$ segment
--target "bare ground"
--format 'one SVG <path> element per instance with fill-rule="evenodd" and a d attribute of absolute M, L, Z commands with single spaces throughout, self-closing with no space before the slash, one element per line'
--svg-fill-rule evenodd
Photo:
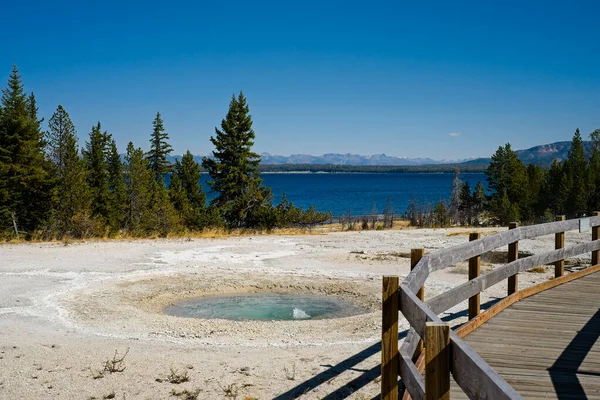
<path fill-rule="evenodd" d="M 428 229 L 337 233 L 323 235 L 238 237 L 223 239 L 117 241 L 79 243 L 9 244 L 0 246 L 0 399 L 175 399 L 198 388 L 198 399 L 238 398 L 371 399 L 378 395 L 381 275 L 407 275 L 410 248 L 424 247 L 427 253 L 468 241 L 465 229 Z M 182 299 L 216 294 L 262 292 L 315 293 L 342 298 L 365 308 L 365 314 L 339 319 L 260 322 L 192 319 L 163 315 L 162 308 Z M 466 280 L 466 263 L 433 274 L 427 282 L 426 297 L 432 297 Z M 520 242 L 520 251 L 538 252 L 554 248 L 554 236 Z M 520 286 L 527 286 L 549 279 L 553 273 L 550 267 L 546 272 L 521 274 Z M 505 294 L 506 284 L 500 284 L 481 295 L 484 306 Z M 103 371 L 106 362 L 123 357 L 122 372 Z M 503 259 L 501 251 L 484 259 L 484 268 L 492 268 Z M 454 323 L 464 321 L 464 304 L 448 311 L 447 317 L 457 317 Z M 190 379 L 178 385 L 167 380 L 171 370 Z M 567 234 L 567 242 L 575 243 L 590 239 L 584 234 Z M 407 328 L 407 321 L 401 320 L 401 332 Z"/>

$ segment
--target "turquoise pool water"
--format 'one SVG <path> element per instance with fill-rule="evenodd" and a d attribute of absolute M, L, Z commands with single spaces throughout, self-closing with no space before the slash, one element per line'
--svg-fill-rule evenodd
<path fill-rule="evenodd" d="M 164 312 L 169 315 L 193 318 L 241 320 L 259 320 L 263 321 L 278 320 L 300 320 L 337 318 L 361 314 L 366 311 L 355 305 L 337 298 L 317 295 L 303 294 L 259 293 L 255 294 L 216 296 L 196 298 L 179 302 L 174 305 L 165 307 Z"/>

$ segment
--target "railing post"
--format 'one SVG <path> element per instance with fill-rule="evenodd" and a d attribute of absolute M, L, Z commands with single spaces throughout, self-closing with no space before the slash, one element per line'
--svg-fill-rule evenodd
<path fill-rule="evenodd" d="M 418 248 L 416 249 L 411 249 L 411 271 L 413 270 L 424 255 L 425 251 L 423 248 Z M 415 360 L 419 357 L 423 350 L 423 342 L 424 341 L 420 340 L 413 355 L 413 360 Z M 424 301 L 424 286 L 422 286 L 417 293 L 417 297 L 422 301 Z"/>
<path fill-rule="evenodd" d="M 518 258 L 518 241 L 508 244 L 508 262 L 516 261 Z M 518 273 L 508 278 L 508 296 L 518 291 Z M 509 222 L 509 229 L 514 229 L 518 227 L 518 222 Z"/>
<path fill-rule="evenodd" d="M 592 266 L 600 264 L 600 251 L 598 250 L 592 252 L 592 256 L 591 263 Z M 592 227 L 592 240 L 596 240 L 600 239 L 600 225 Z M 600 212 L 598 211 L 592 213 L 593 216 L 600 216 Z"/>
<path fill-rule="evenodd" d="M 559 249 L 564 248 L 565 240 L 565 236 L 564 232 L 555 233 L 555 249 Z M 564 275 L 564 258 L 555 262 L 555 279 Z M 556 216 L 556 221 L 565 221 L 565 215 Z"/>
<path fill-rule="evenodd" d="M 480 294 L 477 294 L 469 298 L 468 316 L 470 320 L 478 316 L 480 312 Z M 468 279 L 471 280 L 479 276 L 480 274 L 480 263 L 481 257 L 479 255 L 469 259 L 469 264 Z M 469 237 L 469 241 L 472 241 L 480 239 L 480 233 L 470 233 Z"/>
<path fill-rule="evenodd" d="M 381 361 L 381 400 L 398 400 L 398 394 L 399 354 L 398 347 L 398 324 L 399 302 L 398 287 L 399 289 L 399 278 L 395 276 L 383 276 L 382 304 L 382 338 Z"/>
<path fill-rule="evenodd" d="M 449 325 L 442 323 L 426 322 L 425 343 L 426 343 L 425 354 L 426 363 L 425 368 L 425 400 L 450 400 L 450 352 Z"/>

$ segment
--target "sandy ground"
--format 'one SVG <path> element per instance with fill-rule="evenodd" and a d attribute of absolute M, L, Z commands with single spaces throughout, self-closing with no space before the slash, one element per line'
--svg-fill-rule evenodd
<path fill-rule="evenodd" d="M 260 236 L 220 239 L 116 241 L 103 242 L 0 245 L 0 399 L 177 399 L 198 389 L 197 399 L 344 398 L 373 399 L 379 390 L 381 275 L 406 275 L 410 269 L 407 254 L 411 248 L 424 247 L 427 253 L 468 241 L 466 231 L 439 229 L 333 233 L 295 236 Z M 164 307 L 182 299 L 206 295 L 260 292 L 313 293 L 337 297 L 365 308 L 365 314 L 338 319 L 267 322 L 210 320 L 174 317 L 161 313 Z M 466 263 L 431 275 L 426 285 L 426 298 L 430 298 L 466 280 Z M 520 251 L 538 252 L 554 248 L 554 236 L 520 242 Z M 551 267 L 544 273 L 523 273 L 520 277 L 521 288 L 549 279 L 553 274 Z M 481 304 L 505 295 L 506 284 L 500 284 L 482 294 Z M 122 372 L 102 372 L 105 362 L 124 356 Z M 465 321 L 464 303 L 446 313 L 457 318 L 454 323 Z M 567 233 L 567 243 L 587 241 L 589 234 Z M 482 263 L 484 269 L 492 268 L 501 257 L 494 254 Z M 179 384 L 168 381 L 171 371 L 190 380 Z M 401 320 L 400 331 L 407 329 L 407 321 Z"/>

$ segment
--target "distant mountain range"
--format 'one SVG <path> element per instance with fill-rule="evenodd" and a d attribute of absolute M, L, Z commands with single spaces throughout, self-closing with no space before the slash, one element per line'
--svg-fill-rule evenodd
<path fill-rule="evenodd" d="M 317 156 L 302 154 L 295 154 L 288 156 L 272 155 L 268 153 L 262 153 L 262 164 L 277 165 L 293 164 L 298 165 L 302 164 L 325 165 L 329 164 L 338 165 L 367 166 L 413 166 L 436 165 L 487 165 L 491 161 L 491 157 L 453 160 L 436 160 L 429 158 L 412 158 L 389 156 L 384 154 L 366 155 L 330 153 Z M 516 150 L 518 157 L 527 164 L 549 165 L 555 159 L 560 161 L 565 159 L 571 146 L 571 141 L 565 141 L 536 146 L 525 150 Z M 173 162 L 181 156 L 170 156 L 169 161 Z M 196 162 L 201 162 L 202 156 L 198 155 L 194 156 Z M 592 142 L 583 142 L 586 147 L 590 146 Z"/>
<path fill-rule="evenodd" d="M 526 164 L 547 165 L 551 164 L 554 160 L 561 161 L 567 158 L 572 143 L 569 141 L 562 141 L 533 147 L 525 150 L 516 150 L 515 152 L 521 161 L 522 161 Z M 486 165 L 490 163 L 491 157 L 489 158 L 478 158 L 467 161 L 462 164 L 470 165 Z M 588 150 L 591 146 L 591 141 L 584 141 L 584 147 Z"/>

